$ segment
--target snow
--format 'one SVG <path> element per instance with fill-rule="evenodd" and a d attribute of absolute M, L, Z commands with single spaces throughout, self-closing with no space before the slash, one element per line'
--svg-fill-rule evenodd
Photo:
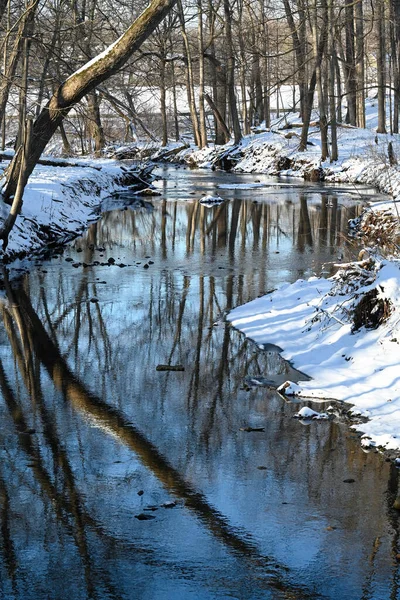
<path fill-rule="evenodd" d="M 29 180 L 25 190 L 22 210 L 10 234 L 8 246 L 1 258 L 10 260 L 23 255 L 31 255 L 42 250 L 47 240 L 48 232 L 60 243 L 66 242 L 85 230 L 91 221 L 95 220 L 100 202 L 112 192 L 123 188 L 118 182 L 123 174 L 118 163 L 110 160 L 81 160 L 85 168 L 73 167 L 53 167 L 37 165 Z M 10 210 L 5 204 L 0 203 L 0 217 L 4 219 Z"/>
<path fill-rule="evenodd" d="M 388 143 L 392 143 L 394 154 L 400 161 L 400 135 L 377 134 L 374 129 L 377 124 L 377 109 L 375 100 L 369 99 L 366 104 L 366 116 L 369 129 L 361 129 L 348 126 L 338 126 L 339 160 L 332 163 L 328 160 L 321 161 L 320 129 L 311 127 L 309 134 L 309 145 L 306 152 L 298 152 L 300 128 L 292 126 L 300 123 L 298 113 L 289 113 L 282 117 L 273 121 L 269 132 L 261 127 L 252 134 L 244 138 L 238 147 L 231 142 L 223 146 L 210 146 L 200 150 L 189 147 L 178 154 L 176 159 L 195 164 L 201 168 L 209 168 L 215 165 L 220 157 L 227 154 L 234 162 L 233 171 L 247 173 L 277 175 L 301 179 L 312 170 L 321 171 L 327 183 L 363 184 L 372 185 L 400 202 L 400 169 L 398 165 L 389 166 Z M 392 199 L 379 208 L 386 208 L 397 214 Z M 318 119 L 318 114 L 314 113 L 312 119 Z M 254 182 L 253 186 L 262 185 Z"/>
<path fill-rule="evenodd" d="M 287 285 L 274 292 L 235 309 L 229 313 L 228 320 L 237 328 L 259 344 L 270 343 L 283 348 L 282 357 L 291 361 L 294 367 L 312 378 L 310 381 L 288 382 L 280 388 L 283 393 L 316 400 L 334 399 L 354 405 L 353 414 L 368 418 L 367 422 L 357 423 L 354 427 L 368 436 L 372 444 L 389 449 L 400 450 L 400 316 L 400 260 L 371 261 L 371 270 L 358 278 L 354 274 L 347 278 L 345 268 L 329 279 L 321 279 L 314 277 Z M 392 308 L 389 318 L 376 329 L 369 329 L 365 327 L 355 330 L 351 315 L 360 298 L 371 289 L 378 289 L 378 297 L 391 300 Z M 360 263 L 355 263 L 356 271 Z"/>
<path fill-rule="evenodd" d="M 400 271 L 400 259 L 376 257 L 367 268 L 364 260 L 344 266 L 332 279 L 314 277 L 285 284 L 272 293 L 233 310 L 228 316 L 233 325 L 258 344 L 272 344 L 283 349 L 282 355 L 312 380 L 285 383 L 280 389 L 282 393 L 316 401 L 329 399 L 351 404 L 356 429 L 364 434 L 361 441 L 363 446 L 400 450 Z M 367 104 L 367 120 L 369 129 L 363 130 L 339 126 L 340 159 L 334 163 L 321 161 L 319 130 L 310 128 L 308 152 L 298 152 L 298 128 L 282 129 L 299 121 L 297 114 L 288 114 L 273 123 L 270 131 L 265 131 L 262 126 L 236 147 L 231 143 L 223 147 L 211 147 L 197 151 L 192 145 L 175 157 L 208 168 L 224 153 L 230 152 L 235 161 L 234 170 L 238 172 L 276 174 L 303 179 L 307 170 L 318 169 L 324 173 L 325 181 L 352 184 L 362 183 L 374 186 L 390 195 L 387 201 L 372 204 L 370 211 L 387 211 L 398 217 L 397 203 L 400 199 L 400 167 L 389 165 L 387 153 L 388 142 L 392 142 L 395 155 L 400 158 L 400 135 L 375 134 L 376 108 L 370 99 Z M 37 166 L 25 190 L 23 210 L 10 237 L 6 258 L 32 253 L 43 248 L 43 230 L 50 227 L 57 232 L 59 242 L 66 241 L 85 229 L 96 214 L 101 200 L 112 191 L 120 188 L 118 182 L 119 166 L 115 161 L 85 161 L 87 168 Z M 375 329 L 363 327 L 355 329 L 353 315 L 360 298 L 373 289 L 377 289 L 377 298 L 390 302 L 391 310 L 388 318 Z M 220 190 L 249 189 L 267 184 L 255 182 L 244 184 L 221 184 Z M 212 207 L 225 200 L 219 196 L 205 196 L 199 202 Z M 0 204 L 0 216 L 4 218 L 9 208 Z M 298 418 L 310 417 L 310 412 L 300 409 Z M 284 170 L 278 166 L 286 161 L 289 167 Z"/>
<path fill-rule="evenodd" d="M 310 408 L 305 406 L 299 412 L 294 415 L 295 418 L 303 419 L 322 420 L 328 420 L 329 418 L 328 414 L 326 413 L 320 413 Z"/>

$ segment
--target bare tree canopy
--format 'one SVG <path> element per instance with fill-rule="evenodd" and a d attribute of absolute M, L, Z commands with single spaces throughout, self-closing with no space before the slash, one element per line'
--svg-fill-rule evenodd
<path fill-rule="evenodd" d="M 153 0 L 145 10 L 119 38 L 103 52 L 90 61 L 61 84 L 41 112 L 34 124 L 27 156 L 25 158 L 25 180 L 29 177 L 47 144 L 71 108 L 85 96 L 119 70 L 150 35 L 172 8 L 177 0 Z M 21 153 L 17 154 L 9 169 L 7 186 L 4 195 L 6 201 L 14 196 L 17 186 L 21 167 L 23 163 Z"/>

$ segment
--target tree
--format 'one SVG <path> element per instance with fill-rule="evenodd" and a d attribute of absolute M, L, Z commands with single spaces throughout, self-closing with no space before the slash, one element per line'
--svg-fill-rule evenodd
<path fill-rule="evenodd" d="M 147 8 L 115 42 L 64 81 L 57 89 L 34 123 L 31 142 L 23 161 L 22 151 L 17 152 L 7 171 L 7 185 L 3 195 L 6 202 L 10 203 L 10 199 L 14 196 L 22 167 L 25 169 L 24 180 L 26 181 L 37 163 L 44 149 L 63 120 L 74 105 L 122 67 L 154 30 L 175 4 L 176 0 L 153 0 Z"/>

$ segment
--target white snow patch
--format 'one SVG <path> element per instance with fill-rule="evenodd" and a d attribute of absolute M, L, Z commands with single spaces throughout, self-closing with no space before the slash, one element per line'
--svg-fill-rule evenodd
<path fill-rule="evenodd" d="M 329 418 L 328 414 L 324 413 L 320 413 L 306 406 L 302 408 L 294 416 L 295 418 L 304 419 L 321 420 L 325 420 L 329 419 Z"/>
<path fill-rule="evenodd" d="M 51 231 L 60 243 L 68 241 L 84 230 L 90 222 L 97 218 L 96 212 L 103 198 L 109 196 L 111 192 L 125 188 L 118 183 L 123 174 L 118 163 L 115 161 L 98 159 L 94 161 L 81 161 L 90 168 L 70 167 L 53 167 L 37 165 L 29 179 L 24 195 L 22 211 L 18 216 L 15 225 L 10 234 L 8 246 L 5 255 L 9 258 L 13 258 L 20 254 L 29 254 L 41 250 L 45 244 L 46 232 Z M 0 216 L 4 219 L 9 211 L 9 207 L 0 202 Z"/>

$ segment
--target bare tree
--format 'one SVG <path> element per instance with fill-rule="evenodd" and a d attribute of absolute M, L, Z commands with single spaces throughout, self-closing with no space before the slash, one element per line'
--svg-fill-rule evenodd
<path fill-rule="evenodd" d="M 124 34 L 103 52 L 69 77 L 66 81 L 60 85 L 40 114 L 33 126 L 32 138 L 25 166 L 25 180 L 29 177 L 38 161 L 42 152 L 65 117 L 75 104 L 121 68 L 133 54 L 149 36 L 173 7 L 176 0 L 153 0 L 147 8 L 124 33 Z M 9 202 L 15 193 L 20 171 L 22 166 L 22 152 L 18 152 L 14 158 L 7 172 L 7 186 L 4 192 L 4 200 Z"/>

